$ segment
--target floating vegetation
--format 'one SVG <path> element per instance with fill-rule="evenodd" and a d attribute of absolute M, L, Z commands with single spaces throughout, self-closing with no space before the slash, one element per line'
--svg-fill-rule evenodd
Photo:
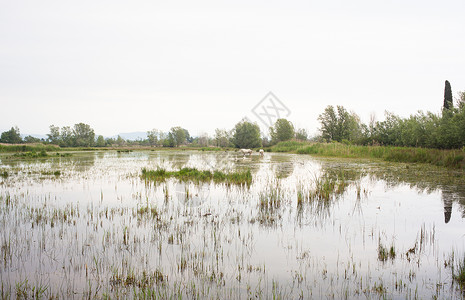
<path fill-rule="evenodd" d="M 130 149 L 119 149 L 118 148 L 117 153 L 129 153 L 133 151 Z"/>
<path fill-rule="evenodd" d="M 24 159 L 43 158 L 45 158 L 49 156 L 45 150 L 41 150 L 40 152 L 30 151 L 32 152 L 24 152 L 16 153 L 10 156 L 9 157 L 9 158 Z"/>
<path fill-rule="evenodd" d="M 58 153 L 57 151 L 56 156 L 59 157 L 70 157 L 73 155 L 70 153 Z"/>
<path fill-rule="evenodd" d="M 59 176 L 61 175 L 61 171 L 57 170 L 55 171 L 42 171 L 41 174 L 44 175 L 50 175 Z"/>
<path fill-rule="evenodd" d="M 173 177 L 183 181 L 206 182 L 213 181 L 217 183 L 239 184 L 250 185 L 252 181 L 252 175 L 250 171 L 251 170 L 227 173 L 216 170 L 212 172 L 208 170 L 204 170 L 202 171 L 195 168 L 183 168 L 178 171 L 168 171 L 162 168 L 159 168 L 155 170 L 148 170 L 145 168 L 142 169 L 142 179 L 158 182 L 164 181 L 168 178 Z"/>

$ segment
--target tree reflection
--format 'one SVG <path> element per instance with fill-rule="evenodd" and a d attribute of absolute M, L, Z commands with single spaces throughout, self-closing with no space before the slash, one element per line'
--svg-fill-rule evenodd
<path fill-rule="evenodd" d="M 444 207 L 444 217 L 445 223 L 448 223 L 450 221 L 452 212 L 452 208 L 453 198 L 454 200 L 453 194 L 447 191 L 443 190 L 441 195 Z"/>

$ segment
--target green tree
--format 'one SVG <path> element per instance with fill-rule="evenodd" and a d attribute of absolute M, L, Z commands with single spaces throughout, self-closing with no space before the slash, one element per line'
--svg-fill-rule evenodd
<path fill-rule="evenodd" d="M 448 80 L 445 81 L 444 98 L 444 103 L 443 105 L 444 109 L 451 109 L 453 106 L 453 100 L 451 86 Z"/>
<path fill-rule="evenodd" d="M 153 129 L 149 131 L 147 131 L 147 137 L 149 145 L 153 146 L 157 145 L 159 136 L 159 131 L 157 129 Z"/>
<path fill-rule="evenodd" d="M 14 127 L 13 127 L 9 130 L 2 133 L 0 138 L 0 142 L 5 143 L 15 144 L 22 143 L 23 141 L 20 135 L 20 131 L 18 127 L 16 126 Z"/>
<path fill-rule="evenodd" d="M 460 91 L 461 92 L 458 92 L 457 102 L 457 106 L 461 111 L 465 106 L 465 91 Z"/>
<path fill-rule="evenodd" d="M 100 134 L 97 138 L 96 145 L 98 147 L 104 147 L 106 144 L 106 142 L 103 136 L 101 135 Z"/>
<path fill-rule="evenodd" d="M 260 129 L 256 123 L 252 123 L 245 120 L 243 120 L 236 124 L 233 133 L 233 141 L 234 145 L 238 148 L 255 148 L 261 146 Z"/>
<path fill-rule="evenodd" d="M 115 142 L 117 146 L 122 146 L 126 145 L 127 141 L 119 135 L 118 134 L 117 140 L 116 138 Z"/>
<path fill-rule="evenodd" d="M 61 139 L 60 133 L 60 129 L 58 126 L 50 125 L 49 130 L 50 128 L 50 132 L 51 133 L 47 134 L 47 139 L 50 143 L 55 144 L 59 144 Z"/>
<path fill-rule="evenodd" d="M 385 120 L 381 122 L 377 122 L 375 128 L 374 139 L 379 143 L 383 145 L 401 145 L 401 125 L 402 119 L 390 112 L 386 111 L 385 114 Z"/>
<path fill-rule="evenodd" d="M 306 141 L 308 138 L 308 134 L 306 130 L 302 128 L 301 128 L 297 130 L 296 129 L 295 136 L 297 140 Z"/>
<path fill-rule="evenodd" d="M 228 131 L 219 129 L 216 129 L 214 138 L 216 146 L 219 147 L 226 147 L 230 146 L 230 134 Z"/>
<path fill-rule="evenodd" d="M 336 141 L 340 142 L 343 140 L 356 141 L 362 137 L 362 132 L 359 119 L 357 115 L 353 113 L 349 113 L 343 106 L 337 106 L 337 113 L 333 106 L 329 105 L 325 109 L 323 113 L 319 115 L 318 119 L 320 122 L 321 126 L 320 130 L 322 138 L 328 141 Z"/>
<path fill-rule="evenodd" d="M 40 143 L 43 141 L 39 138 L 37 138 L 30 135 L 29 135 L 25 137 L 24 140 L 25 143 Z"/>
<path fill-rule="evenodd" d="M 88 147 L 93 146 L 95 139 L 95 134 L 93 129 L 87 124 L 81 123 L 79 123 L 74 125 L 73 133 L 74 137 L 74 146 L 83 147 Z"/>
<path fill-rule="evenodd" d="M 59 141 L 60 141 L 59 144 L 60 146 L 69 147 L 75 146 L 75 140 L 73 130 L 70 126 L 65 126 L 61 128 L 61 133 Z"/>
<path fill-rule="evenodd" d="M 190 138 L 188 131 L 178 126 L 176 127 L 172 127 L 170 131 L 170 136 L 172 140 L 170 141 L 174 142 L 174 146 L 178 146 L 186 142 L 187 138 Z"/>
<path fill-rule="evenodd" d="M 193 142 L 193 137 L 191 136 L 190 135 L 188 130 L 187 129 L 183 129 L 185 133 L 186 138 L 186 142 L 191 143 Z"/>
<path fill-rule="evenodd" d="M 276 143 L 289 140 L 293 138 L 295 133 L 293 124 L 289 121 L 285 119 L 278 119 L 275 123 L 273 127 L 270 127 L 270 134 L 272 141 L 272 143 Z"/>
<path fill-rule="evenodd" d="M 329 104 L 325 109 L 323 113 L 319 115 L 318 119 L 321 125 L 320 131 L 321 133 L 321 137 L 326 140 L 331 141 L 339 139 L 338 134 L 338 120 L 333 106 Z"/>

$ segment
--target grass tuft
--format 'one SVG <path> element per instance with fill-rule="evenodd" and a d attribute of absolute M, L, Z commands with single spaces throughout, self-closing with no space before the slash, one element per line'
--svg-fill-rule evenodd
<path fill-rule="evenodd" d="M 250 185 L 252 181 L 252 175 L 250 171 L 251 170 L 227 173 L 216 170 L 212 172 L 208 170 L 199 170 L 195 168 L 183 168 L 178 171 L 168 171 L 162 168 L 159 168 L 155 170 L 148 170 L 143 168 L 141 177 L 146 180 L 158 182 L 164 181 L 168 178 L 174 177 L 182 181 L 207 182 L 213 181 L 217 183 L 239 184 L 243 184 Z"/>

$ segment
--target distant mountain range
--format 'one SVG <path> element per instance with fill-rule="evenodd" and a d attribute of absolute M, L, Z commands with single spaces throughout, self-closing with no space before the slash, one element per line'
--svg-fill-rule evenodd
<path fill-rule="evenodd" d="M 112 136 L 105 136 L 105 138 L 115 138 L 115 139 L 119 136 L 126 140 L 131 140 L 131 141 L 148 139 L 147 138 L 147 133 L 145 132 L 131 132 L 127 133 L 122 133 Z M 47 135 L 41 134 L 21 134 L 21 136 L 24 140 L 25 137 L 30 135 L 30 136 L 41 139 L 47 139 Z"/>
<path fill-rule="evenodd" d="M 119 136 L 126 140 L 133 140 L 131 141 L 138 140 L 143 140 L 147 139 L 147 133 L 145 132 L 131 132 L 127 133 L 121 133 L 117 135 L 113 136 L 110 137 L 112 138 L 116 138 Z"/>

